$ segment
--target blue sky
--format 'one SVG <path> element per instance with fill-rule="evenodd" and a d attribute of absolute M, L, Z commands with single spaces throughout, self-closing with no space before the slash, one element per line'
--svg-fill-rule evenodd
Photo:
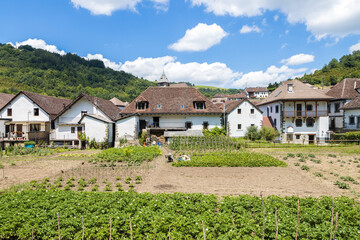
<path fill-rule="evenodd" d="M 117 70 L 122 70 L 150 80 L 158 79 L 164 69 L 170 81 L 187 81 L 200 85 L 239 88 L 247 86 L 265 86 L 271 82 L 285 80 L 321 68 L 333 58 L 338 58 L 360 48 L 360 5 L 357 0 L 282 0 L 256 0 L 252 1 L 238 0 L 115 0 L 3 0 L 0 10 L 0 43 L 11 43 L 15 46 L 27 44 L 62 54 L 69 52 L 91 59 L 95 58 L 103 60 L 107 66 Z"/>

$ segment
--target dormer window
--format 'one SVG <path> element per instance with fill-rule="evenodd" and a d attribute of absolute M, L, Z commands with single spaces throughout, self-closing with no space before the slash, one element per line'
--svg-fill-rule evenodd
<path fill-rule="evenodd" d="M 39 108 L 34 108 L 34 116 L 39 116 Z"/>
<path fill-rule="evenodd" d="M 148 102 L 144 101 L 139 101 L 141 102 L 137 102 L 136 105 L 137 110 L 144 110 L 148 108 Z"/>
<path fill-rule="evenodd" d="M 206 109 L 205 102 L 206 101 L 195 101 L 194 104 L 194 108 L 198 110 L 202 110 Z"/>
<path fill-rule="evenodd" d="M 291 93 L 293 92 L 293 83 L 288 83 L 288 92 Z"/>

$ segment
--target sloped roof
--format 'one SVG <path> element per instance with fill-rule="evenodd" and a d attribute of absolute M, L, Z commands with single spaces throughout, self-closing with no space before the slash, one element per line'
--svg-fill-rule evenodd
<path fill-rule="evenodd" d="M 169 88 L 170 87 L 191 87 L 189 86 L 185 83 L 176 83 L 174 84 L 170 84 Z"/>
<path fill-rule="evenodd" d="M 159 83 L 169 83 L 169 81 L 165 74 L 165 73 L 164 71 L 161 77 L 158 82 Z"/>
<path fill-rule="evenodd" d="M 4 106 L 15 96 L 11 94 L 0 93 L 0 109 L 4 107 Z"/>
<path fill-rule="evenodd" d="M 269 117 L 263 116 L 262 126 L 264 127 L 268 127 L 273 128 L 272 122 L 271 121 Z"/>
<path fill-rule="evenodd" d="M 79 121 L 80 124 L 84 118 L 87 117 L 93 118 L 101 121 L 107 123 L 112 123 L 114 122 L 110 121 L 104 117 L 98 115 L 92 114 L 84 114 Z"/>
<path fill-rule="evenodd" d="M 251 87 L 244 89 L 248 92 L 268 92 L 268 91 L 267 87 Z"/>
<path fill-rule="evenodd" d="M 120 114 L 119 115 L 120 111 L 119 108 L 114 104 L 111 101 L 96 97 L 85 94 L 81 94 L 64 109 L 58 114 L 55 119 L 62 115 L 62 114 L 70 108 L 78 101 L 82 98 L 84 97 L 85 98 L 93 104 L 99 109 L 108 117 L 112 120 L 114 121 L 115 119 L 119 118 Z"/>
<path fill-rule="evenodd" d="M 124 102 L 119 99 L 115 97 L 113 98 L 110 100 L 108 100 L 114 104 L 114 105 L 119 106 L 126 106 L 130 103 L 126 102 Z"/>
<path fill-rule="evenodd" d="M 258 104 L 256 105 L 259 106 L 273 102 L 277 101 L 290 100 L 328 100 L 332 99 L 332 97 L 327 95 L 322 91 L 318 89 L 315 89 L 297 80 L 292 80 L 288 81 L 285 81 L 266 98 Z M 293 90 L 292 92 L 288 92 L 288 84 L 292 84 L 291 83 L 293 84 Z"/>
<path fill-rule="evenodd" d="M 126 107 L 122 110 L 121 114 L 132 114 L 136 113 L 143 114 L 216 114 L 221 113 L 221 110 L 211 102 L 202 94 L 195 88 L 191 87 L 182 87 L 178 88 L 174 87 L 168 87 L 164 88 L 160 87 L 149 87 L 139 96 L 134 100 Z M 136 107 L 136 103 L 143 100 L 141 99 L 145 99 L 149 102 L 149 107 L 144 110 L 138 110 Z M 193 105 L 193 101 L 204 101 L 205 103 L 206 109 L 200 110 L 195 109 Z"/>
<path fill-rule="evenodd" d="M 3 109 L 16 98 L 21 94 L 23 94 L 36 104 L 48 114 L 51 115 L 56 115 L 62 110 L 69 104 L 71 103 L 71 99 L 66 99 L 49 96 L 37 94 L 31 92 L 21 91 L 16 95 L 5 105 L 0 109 L 0 111 Z"/>
<path fill-rule="evenodd" d="M 246 98 L 246 94 L 243 92 L 235 94 L 216 94 L 212 97 L 215 98 L 230 98 L 228 99 L 235 98 Z"/>
<path fill-rule="evenodd" d="M 360 93 L 355 89 L 360 88 L 360 79 L 350 78 L 346 78 L 331 88 L 326 94 L 337 99 L 352 99 L 359 95 L 360 95 Z"/>
<path fill-rule="evenodd" d="M 233 101 L 229 101 L 225 102 L 225 109 L 226 107 L 225 111 L 226 113 L 230 113 L 231 112 L 242 103 L 245 101 L 247 101 L 249 103 L 255 108 L 262 113 L 262 111 L 255 105 L 247 99 L 243 99 L 241 100 Z M 217 103 L 218 107 L 220 107 L 222 110 L 222 105 L 218 104 Z"/>
<path fill-rule="evenodd" d="M 356 97 L 351 101 L 345 104 L 341 107 L 338 109 L 360 109 L 360 95 L 359 95 Z"/>

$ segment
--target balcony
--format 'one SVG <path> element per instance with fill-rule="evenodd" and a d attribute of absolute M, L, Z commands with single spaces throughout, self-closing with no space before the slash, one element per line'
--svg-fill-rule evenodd
<path fill-rule="evenodd" d="M 6 141 L 27 141 L 29 140 L 28 135 L 27 133 L 7 132 L 9 133 L 6 133 L 1 136 L 1 140 Z"/>
<path fill-rule="evenodd" d="M 284 117 L 321 117 L 328 116 L 327 111 L 325 110 L 311 111 L 307 111 L 301 110 L 303 111 L 284 111 L 283 114 Z"/>

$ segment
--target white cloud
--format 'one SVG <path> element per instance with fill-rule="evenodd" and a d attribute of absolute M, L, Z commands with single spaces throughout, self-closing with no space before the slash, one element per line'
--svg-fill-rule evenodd
<path fill-rule="evenodd" d="M 142 2 L 144 0 L 100 0 L 102 1 L 96 0 L 71 0 L 71 1 L 76 8 L 84 8 L 90 11 L 92 14 L 97 15 L 111 15 L 114 11 L 119 10 L 129 10 L 136 11 L 136 5 Z M 168 7 L 169 1 L 170 0 L 147 0 L 153 2 L 155 8 L 166 11 Z"/>
<path fill-rule="evenodd" d="M 275 14 L 274 19 L 275 22 L 278 21 L 279 17 L 280 16 L 276 15 Z"/>
<path fill-rule="evenodd" d="M 255 71 L 244 74 L 241 78 L 233 83 L 233 87 L 244 88 L 242 87 L 251 86 L 266 86 L 270 83 L 278 82 L 283 81 L 288 79 L 292 79 L 299 76 L 303 75 L 307 70 L 307 68 L 294 69 L 287 67 L 289 66 L 284 65 L 279 68 L 273 65 L 272 65 L 265 71 Z"/>
<path fill-rule="evenodd" d="M 169 45 L 169 48 L 176 51 L 204 51 L 221 42 L 222 39 L 229 34 L 223 30 L 220 26 L 216 24 L 208 25 L 203 23 L 199 23 L 198 25 L 191 29 L 186 30 L 185 35 L 175 43 Z"/>
<path fill-rule="evenodd" d="M 199 85 L 226 86 L 240 78 L 242 74 L 237 72 L 234 72 L 223 63 L 217 62 L 209 64 L 210 63 L 199 63 L 197 62 L 183 63 L 176 61 L 176 57 L 168 56 L 156 58 L 138 58 L 133 61 L 127 61 L 122 65 L 121 70 L 134 74 L 136 76 L 151 80 L 158 80 L 164 70 L 170 81 L 177 82 L 190 82 Z"/>
<path fill-rule="evenodd" d="M 106 58 L 104 58 L 102 54 L 87 54 L 87 57 L 84 58 L 90 60 L 94 59 L 99 60 L 100 60 L 104 62 L 105 67 L 108 67 L 114 70 L 120 71 L 121 69 L 121 65 L 123 64 L 119 63 L 118 64 L 114 62 L 113 62 Z"/>
<path fill-rule="evenodd" d="M 48 45 L 44 40 L 40 39 L 35 39 L 37 38 L 31 39 L 29 37 L 29 39 L 22 42 L 17 42 L 14 44 L 10 42 L 11 45 L 17 48 L 21 46 L 28 45 L 32 46 L 34 48 L 38 49 L 42 49 L 50 52 L 55 53 L 62 55 L 66 55 L 65 51 L 61 50 L 61 51 L 57 49 L 58 48 L 54 45 Z"/>
<path fill-rule="evenodd" d="M 360 42 L 351 46 L 350 47 L 349 49 L 350 53 L 351 53 L 355 51 L 360 50 Z"/>
<path fill-rule="evenodd" d="M 287 65 L 298 65 L 313 62 L 315 58 L 314 56 L 309 54 L 305 54 L 301 53 L 301 54 L 294 55 L 287 59 L 282 59 L 281 62 Z"/>
<path fill-rule="evenodd" d="M 260 33 L 261 31 L 262 30 L 255 25 L 251 26 L 245 25 L 243 25 L 240 31 L 240 33 L 244 34 L 252 32 L 255 32 Z"/>
<path fill-rule="evenodd" d="M 309 31 L 319 40 L 328 36 L 335 37 L 343 37 L 350 34 L 360 34 L 360 25 L 358 24 L 360 21 L 360 5 L 358 0 L 300 0 L 257 0 L 253 1 L 243 0 L 190 0 L 193 6 L 199 6 L 204 5 L 207 12 L 212 12 L 216 15 L 230 15 L 235 17 L 242 16 L 250 17 L 263 15 L 265 11 L 269 11 L 278 10 L 287 16 L 288 22 L 293 24 L 298 23 L 304 23 Z"/>

